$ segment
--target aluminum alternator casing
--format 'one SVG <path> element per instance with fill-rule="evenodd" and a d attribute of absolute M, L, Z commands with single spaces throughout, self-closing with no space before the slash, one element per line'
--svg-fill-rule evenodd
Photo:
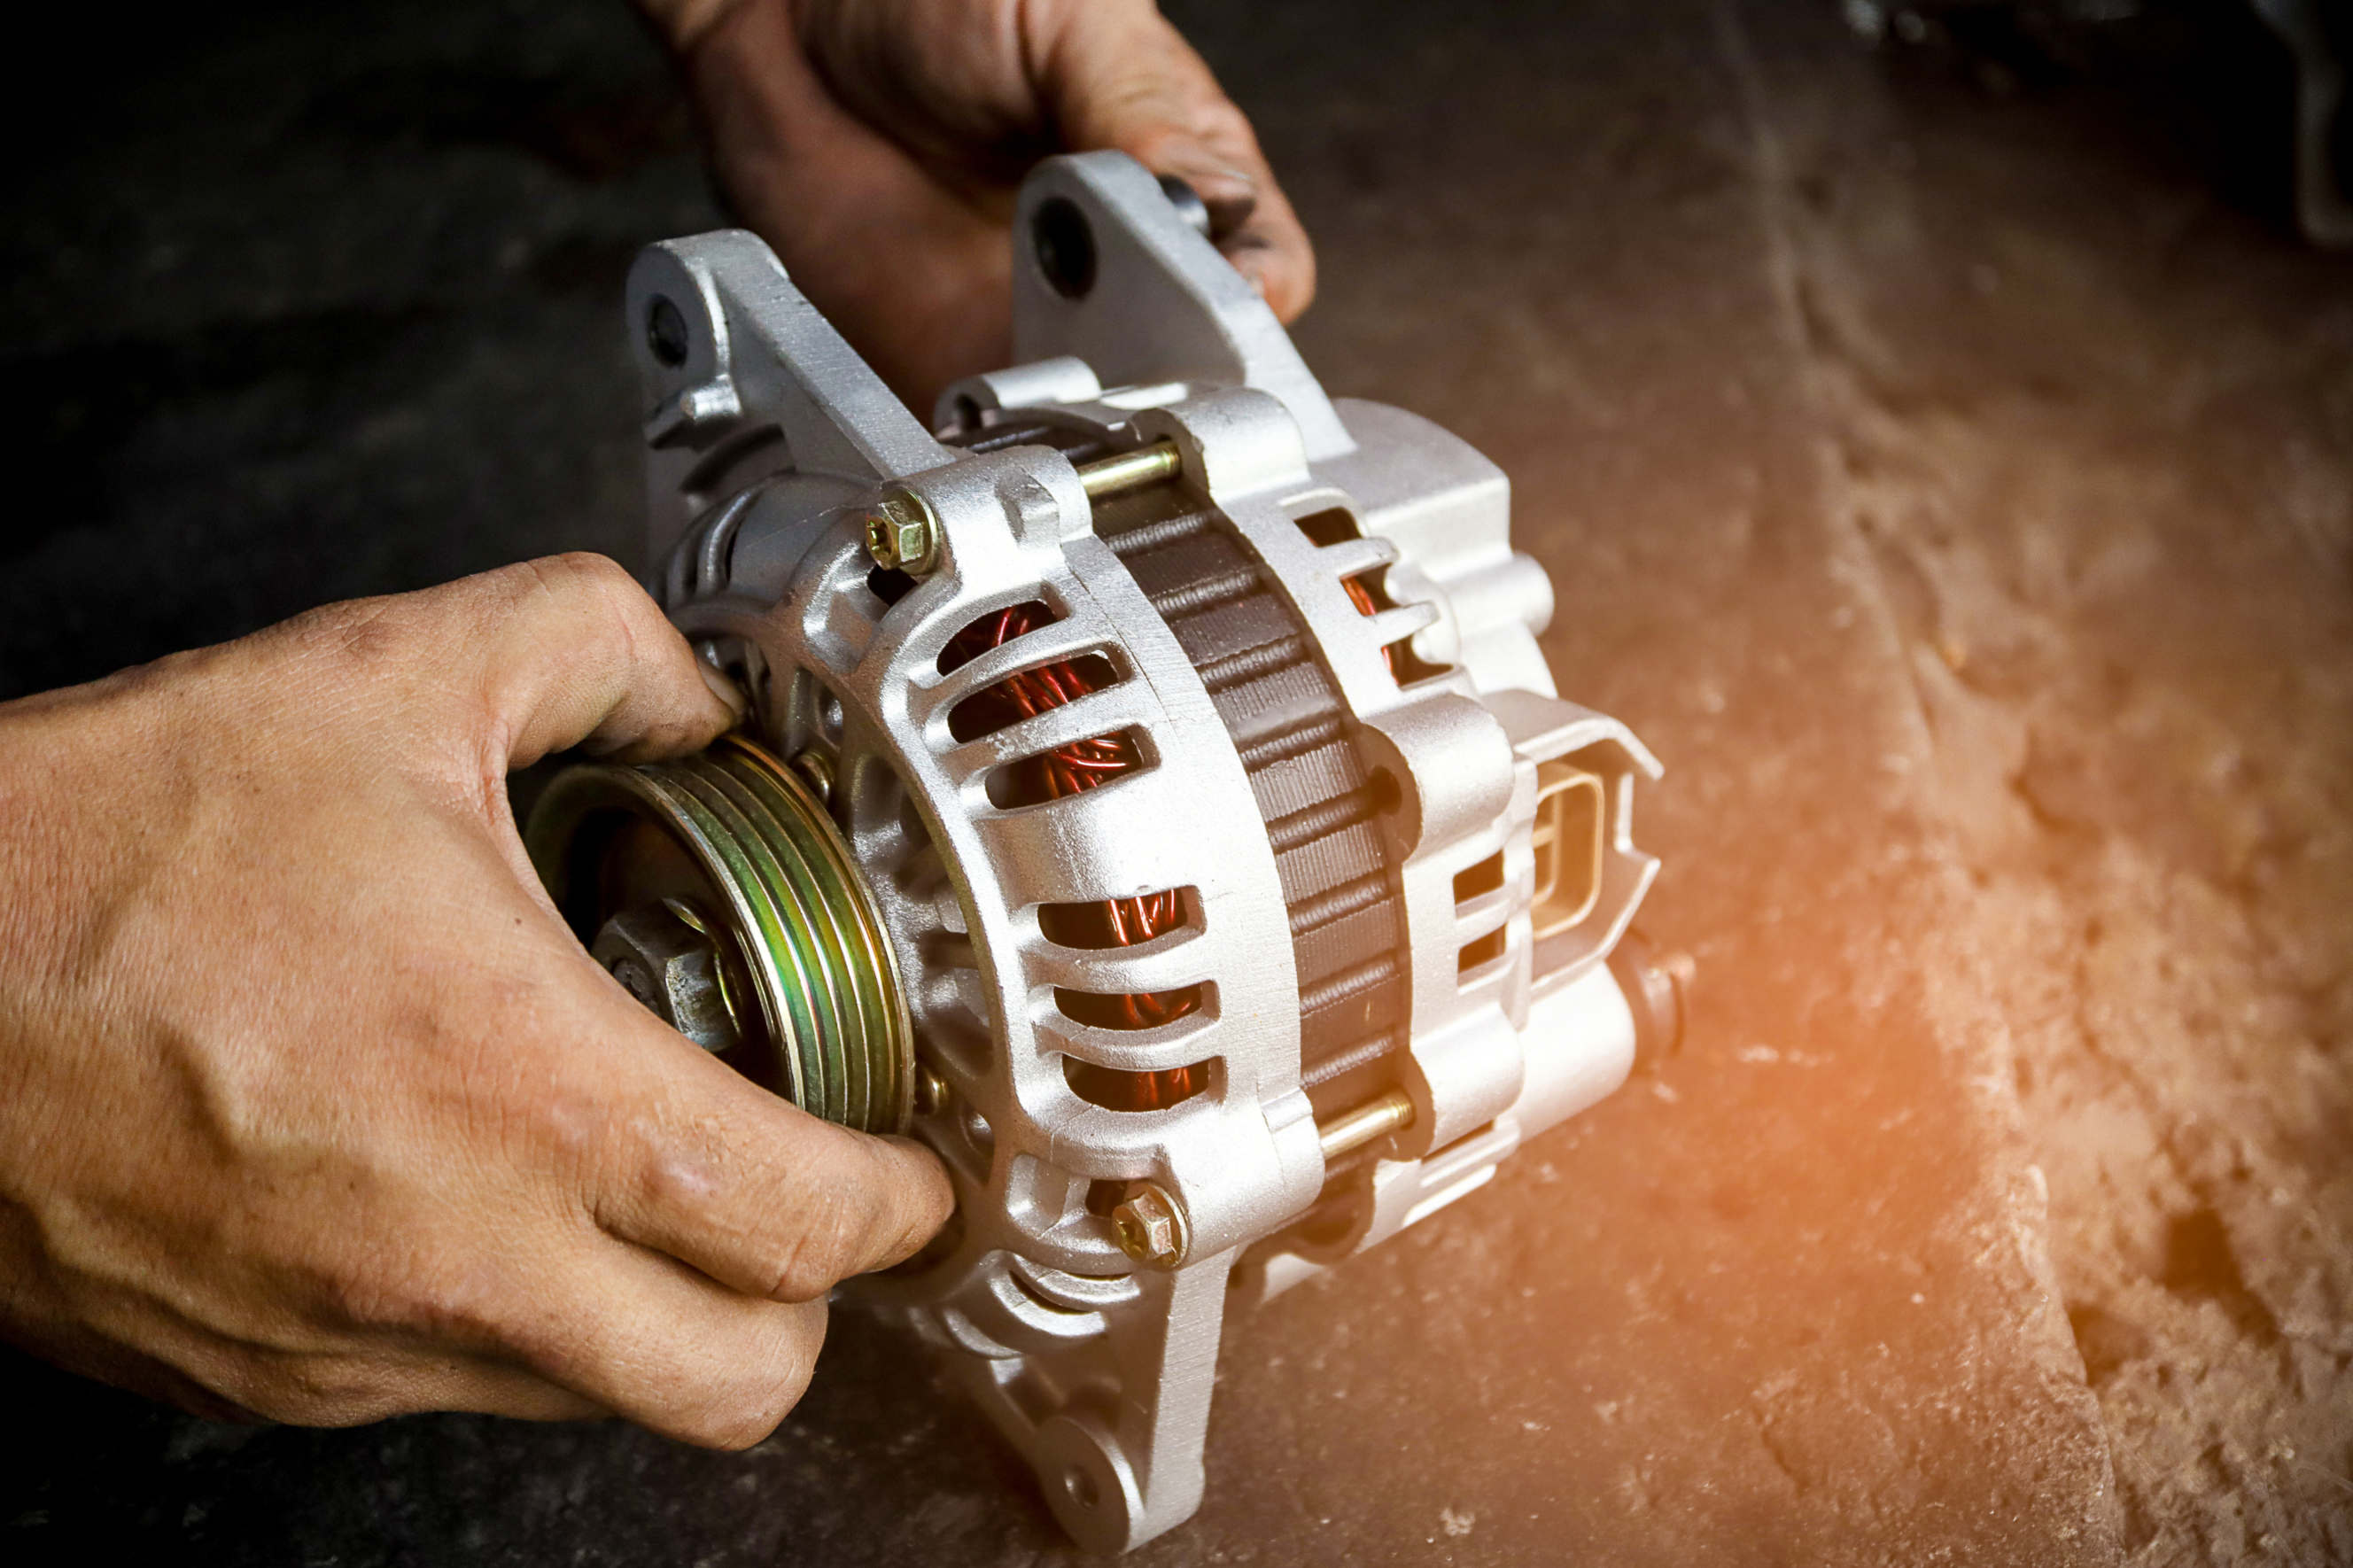
<path fill-rule="evenodd" d="M 1506 478 L 1471 447 L 1410 413 L 1325 396 L 1264 304 L 1141 166 L 1115 153 L 1051 159 L 1024 184 L 1015 226 L 1015 366 L 953 387 L 927 429 L 822 320 L 757 238 L 724 231 L 652 247 L 631 273 L 628 307 L 649 396 L 654 586 L 677 625 L 751 690 L 757 738 L 815 781 L 888 930 L 925 1084 L 912 1129 L 947 1162 L 960 1201 L 948 1233 L 910 1267 L 859 1283 L 856 1294 L 935 1344 L 1036 1470 L 1057 1516 L 1090 1548 L 1131 1548 L 1194 1511 L 1221 1321 L 1231 1301 L 1281 1290 L 1475 1189 L 1526 1138 L 1616 1089 L 1658 1013 L 1655 982 L 1610 961 L 1657 867 L 1630 839 L 1630 790 L 1658 765 L 1623 724 L 1558 699 L 1536 640 L 1553 608 L 1544 571 L 1510 546 Z M 1081 664 L 1098 673 L 1066 701 L 976 734 L 959 707 L 1027 671 Z M 1100 787 L 1029 800 L 1005 786 L 1029 760 L 1113 736 L 1133 763 Z M 1127 944 L 1073 939 L 1068 911 L 1165 896 L 1163 928 Z M 934 529 L 920 572 L 878 569 L 868 528 L 885 503 Z M 1018 631 L 972 657 L 946 658 L 960 634 L 1019 605 Z M 1136 1109 L 1091 1084 L 1178 1083 L 1174 1101 Z M 1149 1247 L 1120 1236 L 1136 1194 L 1161 1206 Z M 1141 452 L 1176 471 L 1108 478 L 1103 460 Z"/>

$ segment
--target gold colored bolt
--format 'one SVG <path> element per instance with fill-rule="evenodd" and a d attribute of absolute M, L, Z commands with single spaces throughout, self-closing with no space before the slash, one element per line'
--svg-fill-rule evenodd
<path fill-rule="evenodd" d="M 865 517 L 866 542 L 869 556 L 878 567 L 921 576 L 938 563 L 938 521 L 926 503 L 913 493 L 902 490 L 886 494 Z"/>
<path fill-rule="evenodd" d="M 1140 1182 L 1131 1186 L 1124 1199 L 1110 1214 L 1121 1249 L 1134 1261 L 1158 1269 L 1173 1269 L 1183 1264 L 1189 1242 L 1189 1231 L 1182 1211 L 1173 1197 L 1155 1182 Z"/>
<path fill-rule="evenodd" d="M 834 772 L 830 761 L 820 752 L 810 749 L 798 752 L 792 758 L 790 765 L 793 771 L 807 785 L 821 804 L 829 804 L 834 784 Z"/>
<path fill-rule="evenodd" d="M 1076 472 L 1090 500 L 1103 500 L 1177 477 L 1182 471 L 1182 457 L 1175 441 L 1166 439 L 1077 467 Z"/>
<path fill-rule="evenodd" d="M 1319 1124 L 1319 1138 L 1324 1161 L 1328 1164 L 1411 1123 L 1415 1113 L 1412 1100 L 1404 1090 L 1395 1089 Z"/>
<path fill-rule="evenodd" d="M 919 1061 L 915 1065 L 913 1081 L 913 1109 L 917 1115 L 932 1115 L 941 1110 L 946 1102 L 949 1091 L 946 1084 L 935 1071 L 926 1064 Z"/>

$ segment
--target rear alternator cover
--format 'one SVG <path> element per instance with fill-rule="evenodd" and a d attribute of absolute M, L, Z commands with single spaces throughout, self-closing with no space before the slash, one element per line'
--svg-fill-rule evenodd
<path fill-rule="evenodd" d="M 1396 408 L 1327 399 L 1266 307 L 1138 164 L 1095 153 L 1043 163 L 1022 189 L 1015 232 L 1016 366 L 952 387 L 926 430 L 815 311 L 758 239 L 730 231 L 652 247 L 631 274 L 628 308 L 648 389 L 655 586 L 680 627 L 754 695 L 751 731 L 682 764 L 584 768 L 557 781 L 531 825 L 532 851 L 575 928 L 623 982 L 691 1037 L 819 1115 L 926 1141 L 953 1173 L 958 1215 L 923 1256 L 855 1293 L 946 1352 L 965 1384 L 1034 1466 L 1055 1513 L 1090 1548 L 1132 1548 L 1194 1511 L 1222 1316 L 1373 1245 L 1482 1184 L 1524 1140 L 1615 1089 L 1643 1044 L 1676 1027 L 1675 987 L 1621 941 L 1657 867 L 1630 839 L 1630 791 L 1658 765 L 1620 722 L 1559 700 L 1536 640 L 1553 608 L 1548 578 L 1508 540 L 1508 481 L 1464 443 Z"/>

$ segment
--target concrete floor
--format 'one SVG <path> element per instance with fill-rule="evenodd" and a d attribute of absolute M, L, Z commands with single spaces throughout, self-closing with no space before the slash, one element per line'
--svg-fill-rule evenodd
<path fill-rule="evenodd" d="M 1371 7 L 1171 5 L 1255 117 L 1323 250 L 1324 289 L 1299 340 L 1334 389 L 1407 405 L 1466 435 L 1513 473 L 1521 533 L 1559 587 L 1549 650 L 1567 694 L 1626 716 L 1670 764 L 1639 828 L 1669 864 L 1647 924 L 1701 964 L 1692 1038 L 1661 1071 L 1527 1152 L 1458 1210 L 1229 1330 L 1202 1516 L 1138 1562 L 2151 1563 L 2353 1561 L 2353 266 L 2312 256 L 2225 203 L 2179 148 L 2083 86 L 2000 96 L 1860 50 L 1829 5 L 1732 0 Z M 560 545 L 626 551 L 637 530 L 633 402 L 617 321 L 618 278 L 637 243 L 716 221 L 662 68 L 617 7 L 441 1 L 324 26 L 292 7 L 155 47 L 20 188 L 0 250 L 0 347 L 23 499 L 0 548 L 0 694 L 39 689 L 350 595 L 413 585 Z M 339 1435 L 209 1427 L 11 1362 L 0 1558 L 85 1559 L 110 1538 L 178 1560 L 269 1563 L 1033 1562 L 1065 1556 L 1020 1468 L 885 1334 L 844 1315 L 804 1410 L 752 1454 L 704 1456 L 627 1430 L 427 1417 Z"/>

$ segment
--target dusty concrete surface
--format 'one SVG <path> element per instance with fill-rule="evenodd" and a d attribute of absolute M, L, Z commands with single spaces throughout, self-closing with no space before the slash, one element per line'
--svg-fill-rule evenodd
<path fill-rule="evenodd" d="M 2274 237 L 2075 95 L 1992 100 L 1862 56 L 1823 5 L 1708 3 L 1275 8 L 1204 0 L 1172 6 L 1255 115 L 1323 248 L 1326 288 L 1300 340 L 1335 389 L 1406 404 L 1462 432 L 1513 472 L 1523 534 L 1560 586 L 1550 651 L 1568 693 L 1628 717 L 1671 764 L 1639 826 L 1670 866 L 1646 924 L 1701 963 L 1692 1039 L 1660 1073 L 1542 1142 L 1459 1209 L 1229 1329 L 1202 1516 L 1139 1562 L 2318 1562 L 2353 1558 L 2353 1153 L 2348 1153 L 2348 543 L 2353 543 L 2353 273 Z M 0 550 L 0 691 L 37 689 L 353 594 L 410 585 L 565 543 L 625 550 L 635 531 L 630 392 L 613 305 L 636 243 L 713 221 L 660 68 L 617 10 L 454 5 L 383 8 L 364 28 L 269 11 L 132 63 L 82 141 L 27 174 L 5 245 L 6 394 L 33 492 Z M 212 1428 L 11 1362 L 0 1558 L 83 1560 L 110 1540 L 175 1559 L 264 1563 L 1033 1562 L 1066 1556 L 1020 1468 L 896 1342 L 845 1314 L 804 1409 L 752 1454 L 705 1456 L 628 1430 L 425 1417 L 340 1435 Z"/>
<path fill-rule="evenodd" d="M 1865 539 L 1901 633 L 1934 754 L 1930 788 L 1974 886 L 1975 938 L 2010 1025 L 2023 1131 L 2052 1187 L 2052 1257 L 2112 1443 L 2126 1553 L 2147 1562 L 2353 1562 L 2353 268 L 2282 247 L 2081 104 L 1993 102 L 1925 80 L 1899 98 L 1814 69 L 1820 40 L 1762 27 L 1770 127 L 1784 151 L 1775 218 L 1790 243 L 1811 356 L 1839 445 L 1842 507 Z"/>

